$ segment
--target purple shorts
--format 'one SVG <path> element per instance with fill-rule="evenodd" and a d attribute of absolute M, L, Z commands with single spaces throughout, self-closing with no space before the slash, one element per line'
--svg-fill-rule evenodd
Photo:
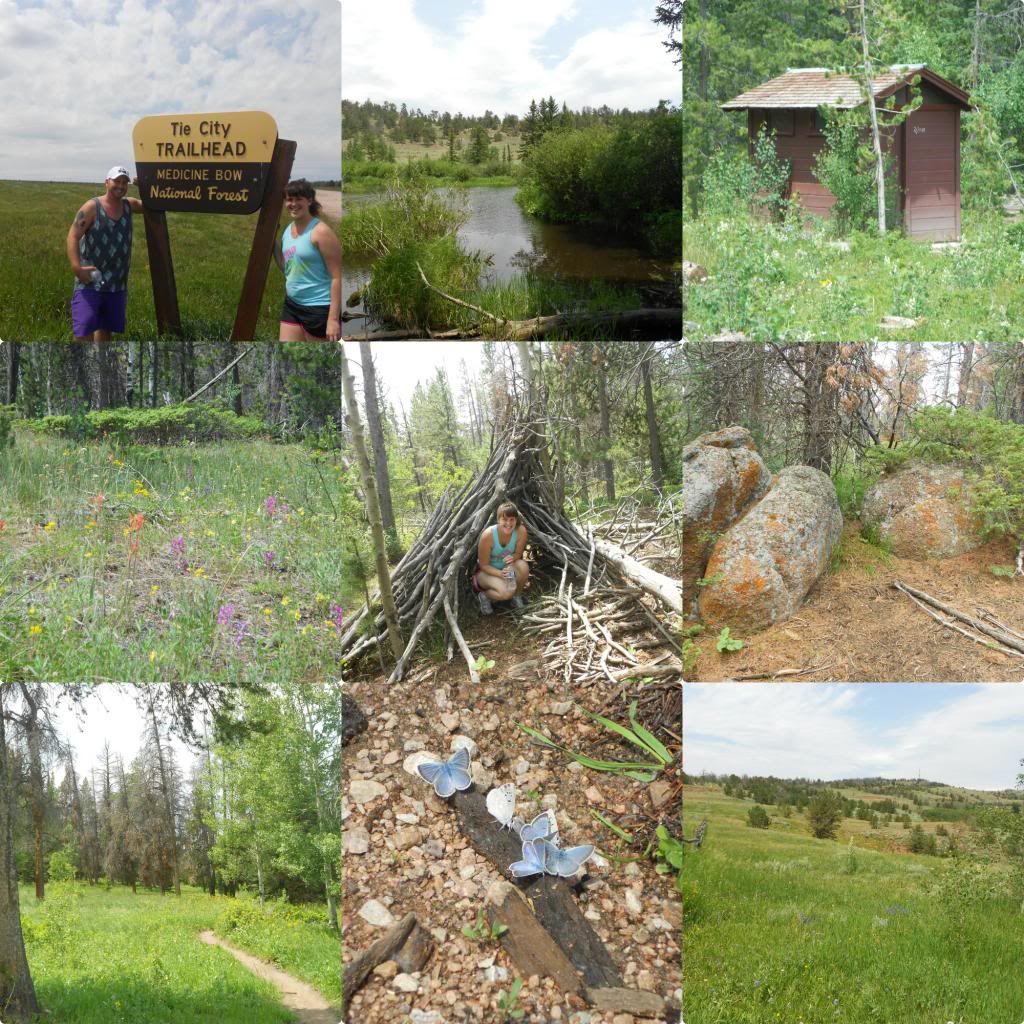
<path fill-rule="evenodd" d="M 125 332 L 127 291 L 103 292 L 88 288 L 74 290 L 71 305 L 73 333 L 76 338 L 90 337 L 97 330 L 115 333 Z"/>

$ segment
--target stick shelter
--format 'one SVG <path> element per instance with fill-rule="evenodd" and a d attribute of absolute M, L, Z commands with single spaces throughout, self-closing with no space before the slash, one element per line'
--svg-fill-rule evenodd
<path fill-rule="evenodd" d="M 883 113 L 881 121 L 883 147 L 892 157 L 899 190 L 904 233 L 913 238 L 948 241 L 961 238 L 960 142 L 960 112 L 970 109 L 968 94 L 920 64 L 893 66 L 873 79 L 871 89 L 877 107 L 893 96 L 897 111 L 912 101 L 911 89 L 920 89 L 922 104 L 901 123 L 885 127 Z M 852 109 L 866 102 L 859 83 L 853 77 L 821 68 L 795 68 L 721 105 L 723 110 L 746 110 L 750 146 L 763 125 L 772 131 L 779 158 L 790 162 L 791 172 L 786 197 L 796 197 L 801 207 L 816 216 L 829 219 L 836 197 L 814 177 L 814 160 L 825 146 L 823 108 Z"/>

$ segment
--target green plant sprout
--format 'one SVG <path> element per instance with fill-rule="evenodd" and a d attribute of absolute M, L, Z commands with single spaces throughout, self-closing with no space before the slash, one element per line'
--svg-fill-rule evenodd
<path fill-rule="evenodd" d="M 497 1005 L 502 1012 L 505 1020 L 516 1020 L 525 1017 L 525 1010 L 517 1007 L 518 997 L 523 983 L 521 978 L 517 977 L 514 980 L 508 993 L 501 993 L 498 998 Z"/>
<path fill-rule="evenodd" d="M 628 714 L 632 730 L 577 705 L 581 710 L 595 721 L 637 746 L 655 760 L 626 762 L 599 760 L 577 753 L 554 741 L 537 730 L 517 722 L 517 726 L 542 745 L 559 750 L 583 766 L 594 770 L 615 773 L 646 783 L 652 782 L 658 774 L 672 763 L 672 756 L 657 738 L 636 721 L 635 715 L 637 702 L 633 700 L 629 707 Z"/>
<path fill-rule="evenodd" d="M 716 641 L 716 650 L 721 653 L 738 650 L 744 648 L 744 642 L 730 636 L 730 627 L 724 627 L 721 631 Z"/>
<path fill-rule="evenodd" d="M 468 938 L 478 941 L 489 941 L 497 939 L 508 930 L 508 926 L 496 920 L 489 922 L 485 919 L 483 911 L 478 909 L 475 923 L 471 925 L 464 925 L 461 929 L 461 933 Z"/>
<path fill-rule="evenodd" d="M 485 655 L 480 655 L 473 664 L 474 669 L 481 675 L 494 668 L 496 662 L 492 659 L 487 659 Z"/>

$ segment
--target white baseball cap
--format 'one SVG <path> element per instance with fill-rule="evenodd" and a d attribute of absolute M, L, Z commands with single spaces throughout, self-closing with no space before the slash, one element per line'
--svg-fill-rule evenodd
<path fill-rule="evenodd" d="M 121 176 L 127 177 L 131 180 L 131 174 L 128 169 L 119 165 L 115 165 L 109 169 L 104 179 L 115 179 Z"/>

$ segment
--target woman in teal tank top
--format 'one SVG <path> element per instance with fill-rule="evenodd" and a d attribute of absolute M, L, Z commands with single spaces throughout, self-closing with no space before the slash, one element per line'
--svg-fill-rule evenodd
<path fill-rule="evenodd" d="M 478 541 L 478 565 L 473 578 L 481 611 L 485 615 L 493 613 L 492 601 L 512 601 L 513 607 L 519 609 L 523 607 L 522 593 L 529 578 L 529 567 L 523 556 L 528 537 L 526 528 L 514 503 L 506 502 L 498 506 L 496 524 L 484 528 Z"/>
<path fill-rule="evenodd" d="M 341 337 L 340 314 L 341 290 L 341 244 L 332 229 L 317 218 L 322 208 L 315 198 L 315 190 L 305 178 L 289 182 L 285 192 L 285 202 L 291 221 L 285 228 L 275 248 L 275 259 L 286 278 L 286 296 L 281 314 L 279 341 L 322 340 L 337 341 Z"/>

